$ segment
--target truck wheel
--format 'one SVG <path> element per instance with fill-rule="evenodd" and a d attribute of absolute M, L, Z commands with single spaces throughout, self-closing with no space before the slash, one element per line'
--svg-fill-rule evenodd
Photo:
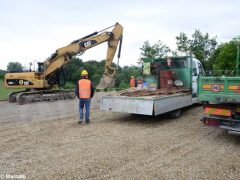
<path fill-rule="evenodd" d="M 169 117 L 173 119 L 178 118 L 181 114 L 181 109 L 176 109 L 178 110 L 175 110 L 169 113 Z"/>

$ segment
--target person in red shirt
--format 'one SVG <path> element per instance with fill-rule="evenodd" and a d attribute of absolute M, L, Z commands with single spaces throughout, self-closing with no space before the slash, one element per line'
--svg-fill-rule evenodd
<path fill-rule="evenodd" d="M 136 87 L 136 80 L 134 76 L 131 76 L 130 83 L 130 87 Z"/>

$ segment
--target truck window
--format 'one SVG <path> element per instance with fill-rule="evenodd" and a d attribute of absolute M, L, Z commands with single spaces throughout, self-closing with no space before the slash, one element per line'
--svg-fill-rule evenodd
<path fill-rule="evenodd" d="M 188 67 L 188 63 L 186 59 L 182 59 L 184 60 L 180 60 L 174 61 L 174 63 L 175 67 L 180 68 L 187 68 Z"/>

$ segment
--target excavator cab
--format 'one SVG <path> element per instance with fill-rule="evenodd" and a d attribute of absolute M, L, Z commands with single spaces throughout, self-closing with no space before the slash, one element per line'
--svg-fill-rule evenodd
<path fill-rule="evenodd" d="M 38 62 L 38 73 L 41 73 L 41 75 L 44 71 L 44 63 L 42 62 Z"/>

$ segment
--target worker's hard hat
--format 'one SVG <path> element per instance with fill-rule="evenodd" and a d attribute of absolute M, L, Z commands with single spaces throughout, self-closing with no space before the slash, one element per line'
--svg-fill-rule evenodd
<path fill-rule="evenodd" d="M 134 78 L 134 76 L 131 76 L 131 78 Z"/>
<path fill-rule="evenodd" d="M 83 70 L 81 73 L 81 76 L 85 76 L 89 74 L 88 73 L 87 70 Z"/>

